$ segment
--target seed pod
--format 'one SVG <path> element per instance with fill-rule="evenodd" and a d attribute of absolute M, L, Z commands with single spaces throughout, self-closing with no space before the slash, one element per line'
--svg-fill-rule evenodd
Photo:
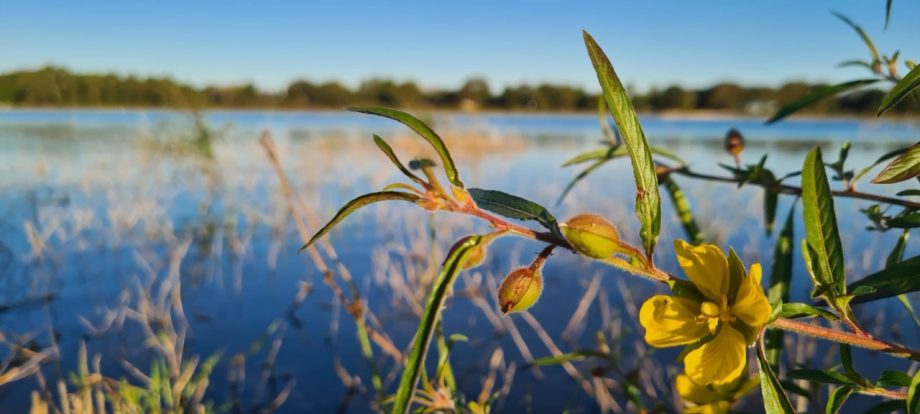
<path fill-rule="evenodd" d="M 724 146 L 726 151 L 735 158 L 736 164 L 740 164 L 740 155 L 744 148 L 744 139 L 741 133 L 737 129 L 731 128 L 725 136 Z"/>
<path fill-rule="evenodd" d="M 461 265 L 461 270 L 473 268 L 483 263 L 487 256 L 487 247 L 489 243 L 495 236 L 488 235 L 482 237 L 480 244 L 476 245 L 468 252 L 466 257 Z M 472 236 L 464 236 L 457 241 L 448 251 L 452 251 L 468 240 Z"/>
<path fill-rule="evenodd" d="M 503 281 L 499 289 L 498 302 L 502 312 L 505 314 L 523 311 L 534 305 L 538 299 L 542 291 L 543 283 L 541 274 L 539 268 L 535 269 L 528 267 L 523 267 L 510 272 Z"/>
<path fill-rule="evenodd" d="M 559 226 L 566 239 L 576 251 L 587 256 L 598 259 L 603 259 L 612 256 L 618 249 L 619 238 L 616 228 L 601 216 L 594 214 L 581 214 L 573 217 Z"/>

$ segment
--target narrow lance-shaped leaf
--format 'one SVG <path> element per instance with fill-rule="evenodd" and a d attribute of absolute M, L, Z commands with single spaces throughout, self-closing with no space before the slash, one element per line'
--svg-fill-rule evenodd
<path fill-rule="evenodd" d="M 854 176 L 851 181 L 851 185 L 855 185 L 856 182 L 864 176 L 870 171 L 877 166 L 890 159 L 898 156 L 906 152 L 911 147 L 906 147 L 893 150 L 885 154 L 880 157 L 872 164 L 858 171 Z"/>
<path fill-rule="evenodd" d="M 891 12 L 892 0 L 886 0 L 885 13 L 885 18 L 884 29 L 887 29 L 890 19 Z"/>
<path fill-rule="evenodd" d="M 891 297 L 920 290 L 920 277 L 916 277 L 920 272 L 920 256 L 916 256 L 895 264 L 852 283 L 847 287 L 848 291 L 854 292 L 855 296 L 850 303 L 863 303 Z"/>
<path fill-rule="evenodd" d="M 442 161 L 446 176 L 450 182 L 458 187 L 463 188 L 464 186 L 463 182 L 461 181 L 453 160 L 446 146 L 443 141 L 430 127 L 420 120 L 407 113 L 392 109 L 377 107 L 353 107 L 348 109 L 351 111 L 382 116 L 401 122 L 427 140 L 439 155 Z"/>
<path fill-rule="evenodd" d="M 765 231 L 768 236 L 772 233 L 774 226 L 778 202 L 778 192 L 764 186 L 764 215 Z"/>
<path fill-rule="evenodd" d="M 577 155 L 569 159 L 562 164 L 563 168 L 569 166 L 590 161 L 595 161 L 603 159 L 610 159 L 628 155 L 628 149 L 624 146 L 608 146 L 608 147 L 587 151 Z M 649 147 L 650 152 L 655 155 L 670 159 L 682 165 L 686 164 L 686 161 L 672 152 L 660 147 Z"/>
<path fill-rule="evenodd" d="M 531 220 L 536 221 L 546 228 L 558 234 L 558 221 L 547 209 L 540 205 L 529 200 L 513 195 L 499 191 L 493 190 L 487 190 L 476 188 L 472 188 L 468 191 L 478 207 L 506 217 L 526 221 Z"/>
<path fill-rule="evenodd" d="M 702 234 L 693 214 L 690 204 L 683 191 L 671 177 L 664 178 L 663 183 L 670 197 L 676 213 L 687 236 L 692 244 L 700 244 L 704 242 Z"/>
<path fill-rule="evenodd" d="M 862 28 L 847 17 L 837 12 L 833 12 L 831 13 L 837 17 L 852 28 L 858 34 L 865 44 L 874 63 L 882 61 L 881 60 L 879 53 L 871 38 L 868 35 Z"/>
<path fill-rule="evenodd" d="M 765 123 L 772 124 L 810 105 L 823 99 L 843 92 L 848 90 L 867 85 L 877 82 L 877 79 L 864 79 L 860 80 L 855 80 L 818 88 L 806 95 L 781 108 L 771 117 Z"/>
<path fill-rule="evenodd" d="M 886 260 L 886 267 L 891 267 L 902 261 L 910 231 L 909 229 L 905 229 L 902 233 L 893 249 L 890 253 Z M 920 318 L 916 312 L 909 298 L 906 294 L 900 294 L 897 297 L 917 325 L 920 326 Z"/>
<path fill-rule="evenodd" d="M 920 142 L 913 145 L 887 165 L 871 182 L 878 184 L 888 184 L 901 182 L 920 175 Z"/>
<path fill-rule="evenodd" d="M 362 195 L 346 203 L 327 224 L 320 229 L 299 251 L 305 250 L 317 240 L 329 232 L 332 228 L 349 215 L 358 209 L 366 205 L 382 201 L 395 200 L 413 202 L 418 201 L 420 197 L 414 194 L 392 191 L 386 191 Z"/>
<path fill-rule="evenodd" d="M 441 317 L 443 305 L 459 273 L 466 258 L 470 253 L 481 241 L 482 236 L 471 236 L 465 241 L 457 245 L 448 255 L 437 278 L 434 283 L 419 324 L 396 395 L 392 413 L 403 414 L 409 412 L 411 403 L 426 357 L 436 326 Z"/>
<path fill-rule="evenodd" d="M 920 414 L 920 369 L 914 375 L 908 390 L 906 402 L 907 412 L 909 414 Z"/>
<path fill-rule="evenodd" d="M 759 369 L 759 373 L 765 413 L 770 414 L 791 414 L 795 412 L 778 379 L 765 358 L 763 346 L 757 345 L 757 356 Z"/>
<path fill-rule="evenodd" d="M 773 254 L 768 293 L 768 299 L 773 304 L 789 302 L 789 291 L 791 282 L 793 265 L 793 252 L 795 203 L 790 209 L 782 229 L 777 238 Z M 765 332 L 766 355 L 771 367 L 777 368 L 783 344 L 784 331 L 776 329 Z"/>
<path fill-rule="evenodd" d="M 878 115 L 881 115 L 890 109 L 916 89 L 920 84 L 920 67 L 915 67 L 899 81 L 895 85 L 884 98 L 878 110 Z"/>
<path fill-rule="evenodd" d="M 837 414 L 848 397 L 854 392 L 853 388 L 846 386 L 840 386 L 833 390 L 829 395 L 825 410 L 826 414 Z"/>
<path fill-rule="evenodd" d="M 807 154 L 802 171 L 802 192 L 803 214 L 806 233 L 806 242 L 810 250 L 811 268 L 816 284 L 816 292 L 834 299 L 846 293 L 843 251 L 838 231 L 833 199 L 827 178 L 820 148 L 815 147 Z"/>
<path fill-rule="evenodd" d="M 381 150 L 402 173 L 415 182 L 421 184 L 426 182 L 417 176 L 404 166 L 390 146 L 382 138 L 375 134 L 374 133 L 373 138 L 375 143 Z"/>
<path fill-rule="evenodd" d="M 585 178 L 595 170 L 603 165 L 613 158 L 603 158 L 598 160 L 597 160 L 579 173 L 567 184 L 563 191 L 560 195 L 556 202 L 557 206 L 561 204 L 563 200 L 574 187 L 580 181 Z"/>
<path fill-rule="evenodd" d="M 630 154 L 637 191 L 636 198 L 636 211 L 641 227 L 640 233 L 647 255 L 651 258 L 660 230 L 661 210 L 656 171 L 648 145 L 637 115 L 624 88 L 607 56 L 588 33 L 583 32 L 584 40 L 603 92 L 604 97 Z"/>

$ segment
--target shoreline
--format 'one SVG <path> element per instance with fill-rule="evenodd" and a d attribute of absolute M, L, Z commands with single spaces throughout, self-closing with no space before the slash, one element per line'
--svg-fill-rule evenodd
<path fill-rule="evenodd" d="M 277 113 L 290 114 L 301 113 L 324 114 L 342 114 L 349 113 L 346 108 L 302 108 L 222 107 L 190 108 L 133 106 L 119 107 L 75 106 L 0 106 L 0 114 L 7 112 L 65 112 L 69 111 L 95 113 L 126 113 L 135 112 L 188 113 L 194 111 L 210 113 Z M 420 114 L 478 116 L 530 116 L 553 117 L 597 117 L 596 111 L 533 111 L 499 110 L 465 111 L 458 109 L 432 108 L 404 108 L 400 110 Z M 700 110 L 698 111 L 638 111 L 639 116 L 670 120 L 692 120 L 696 121 L 715 120 L 766 120 L 770 115 L 758 115 L 735 111 Z M 920 122 L 920 116 L 892 116 L 878 117 L 871 114 L 802 114 L 787 118 L 782 122 L 811 121 L 831 121 L 848 120 L 866 122 L 883 122 L 906 123 Z"/>

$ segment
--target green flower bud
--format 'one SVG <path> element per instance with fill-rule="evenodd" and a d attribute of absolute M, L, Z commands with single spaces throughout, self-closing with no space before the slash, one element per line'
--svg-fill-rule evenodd
<path fill-rule="evenodd" d="M 559 226 L 566 239 L 577 252 L 596 259 L 604 259 L 613 255 L 619 248 L 619 237 L 615 227 L 601 216 L 594 214 L 581 214 L 573 217 Z"/>
<path fill-rule="evenodd" d="M 528 267 L 523 267 L 510 272 L 503 281 L 499 289 L 498 302 L 502 312 L 505 314 L 522 311 L 526 310 L 535 304 L 541 294 L 543 285 L 542 277 L 539 269 L 534 270 Z"/>
<path fill-rule="evenodd" d="M 471 269 L 483 263 L 487 256 L 487 246 L 493 237 L 484 236 L 480 244 L 472 248 L 467 254 L 461 266 L 461 270 Z M 471 236 L 464 236 L 458 240 L 448 251 L 453 251 L 460 245 L 466 242 Z"/>

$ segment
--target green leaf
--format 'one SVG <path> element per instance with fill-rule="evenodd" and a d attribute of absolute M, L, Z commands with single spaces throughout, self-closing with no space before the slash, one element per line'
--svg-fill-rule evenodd
<path fill-rule="evenodd" d="M 377 107 L 352 107 L 347 109 L 356 112 L 381 116 L 395 120 L 405 125 L 417 133 L 429 142 L 441 158 L 447 178 L 453 184 L 458 187 L 463 188 L 464 186 L 450 154 L 442 139 L 427 125 L 423 122 L 409 114 L 404 112 L 392 109 Z"/>
<path fill-rule="evenodd" d="M 789 299 L 789 292 L 792 274 L 793 257 L 794 223 L 795 203 L 790 208 L 782 229 L 778 237 L 774 248 L 768 292 L 768 298 L 771 303 L 786 303 Z M 778 368 L 779 360 L 783 345 L 784 331 L 777 329 L 765 331 L 766 355 L 771 367 Z"/>
<path fill-rule="evenodd" d="M 691 244 L 700 244 L 704 242 L 700 229 L 693 214 L 690 204 L 683 191 L 671 177 L 668 177 L 662 182 L 669 195 L 678 218 Z"/>
<path fill-rule="evenodd" d="M 852 386 L 856 385 L 852 380 L 841 373 L 828 370 L 807 369 L 791 370 L 788 375 L 792 378 L 827 384 Z"/>
<path fill-rule="evenodd" d="M 848 90 L 874 83 L 878 81 L 877 79 L 863 79 L 844 82 L 836 85 L 826 86 L 818 88 L 806 95 L 781 108 L 770 118 L 766 122 L 768 125 L 774 123 L 810 105 L 823 99 L 840 93 Z"/>
<path fill-rule="evenodd" d="M 844 344 L 840 344 L 841 363 L 843 367 L 846 376 L 862 387 L 871 387 L 869 381 L 856 371 L 853 365 L 852 351 L 850 345 Z"/>
<path fill-rule="evenodd" d="M 661 211 L 657 177 L 651 154 L 637 115 L 628 96 L 611 63 L 603 51 L 587 32 L 583 32 L 585 44 L 603 91 L 604 97 L 622 136 L 631 158 L 636 186 L 636 212 L 641 225 L 640 233 L 647 256 L 651 257 L 660 231 Z"/>
<path fill-rule="evenodd" d="M 902 233 L 893 249 L 890 253 L 886 260 L 886 267 L 891 267 L 902 261 L 910 231 L 909 229 L 905 229 Z M 897 296 L 897 297 L 917 325 L 920 326 L 920 318 L 913 308 L 909 298 L 906 294 L 902 294 Z"/>
<path fill-rule="evenodd" d="M 885 221 L 886 226 L 892 228 L 898 228 L 907 229 L 920 227 L 920 211 L 912 211 L 891 218 Z"/>
<path fill-rule="evenodd" d="M 808 304 L 800 303 L 783 303 L 779 315 L 780 317 L 792 319 L 816 317 L 822 317 L 831 320 L 836 320 L 838 316 L 828 311 Z M 780 330 L 772 330 L 776 332 Z"/>
<path fill-rule="evenodd" d="M 876 386 L 881 388 L 902 387 L 906 387 L 910 385 L 911 381 L 911 377 L 907 374 L 903 372 L 887 370 L 883 371 L 876 383 Z"/>
<path fill-rule="evenodd" d="M 837 227 L 837 221 L 832 197 L 819 147 L 815 147 L 807 155 L 802 168 L 802 193 L 803 213 L 808 251 L 811 261 L 810 269 L 816 283 L 816 292 L 833 299 L 846 294 L 843 251 Z M 830 301 L 836 305 L 835 300 Z"/>
<path fill-rule="evenodd" d="M 833 390 L 829 395 L 825 410 L 826 414 L 837 414 L 846 400 L 854 391 L 852 387 L 841 386 Z"/>
<path fill-rule="evenodd" d="M 877 115 L 881 115 L 889 110 L 913 91 L 920 85 L 920 67 L 915 67 L 901 79 L 895 85 L 884 98 L 878 110 Z"/>
<path fill-rule="evenodd" d="M 562 167 L 565 167 L 591 161 L 596 161 L 601 160 L 606 161 L 618 157 L 624 156 L 628 154 L 626 147 L 622 146 L 612 146 L 604 148 L 600 148 L 581 153 L 569 159 L 562 164 Z"/>
<path fill-rule="evenodd" d="M 410 407 L 421 372 L 424 368 L 424 364 L 429 346 L 437 325 L 440 319 L 445 299 L 449 294 L 466 258 L 470 253 L 482 241 L 482 236 L 475 235 L 467 238 L 464 242 L 456 244 L 454 248 L 448 255 L 437 278 L 434 283 L 416 332 L 415 336 L 395 398 L 392 413 L 404 414 L 409 412 Z"/>
<path fill-rule="evenodd" d="M 375 203 L 380 201 L 397 200 L 412 202 L 417 201 L 420 197 L 414 194 L 392 191 L 385 191 L 362 195 L 346 203 L 327 224 L 320 229 L 299 251 L 305 250 L 317 240 L 329 232 L 338 223 L 356 210 L 369 204 Z"/>
<path fill-rule="evenodd" d="M 916 256 L 895 264 L 855 282 L 850 284 L 847 289 L 854 292 L 859 289 L 865 292 L 855 296 L 851 303 L 863 303 L 895 296 L 920 290 L 920 277 L 916 277 L 920 272 L 920 256 Z"/>
<path fill-rule="evenodd" d="M 890 19 L 891 12 L 892 0 L 886 0 L 885 13 L 885 20 L 884 29 L 888 30 L 887 29 Z"/>
<path fill-rule="evenodd" d="M 404 166 L 390 146 L 380 137 L 374 133 L 373 138 L 375 143 L 381 150 L 402 173 L 415 182 L 421 184 L 425 183 L 422 179 L 418 177 L 407 168 Z"/>
<path fill-rule="evenodd" d="M 891 151 L 883 155 L 872 164 L 869 166 L 864 168 L 857 172 L 853 179 L 851 180 L 851 184 L 853 184 L 865 175 L 872 169 L 887 160 L 893 158 L 902 154 L 906 152 L 911 147 L 906 147 Z"/>
<path fill-rule="evenodd" d="M 542 206 L 529 200 L 517 196 L 494 190 L 487 190 L 476 188 L 472 188 L 468 191 L 478 207 L 505 217 L 526 221 L 531 220 L 539 222 L 541 225 L 555 233 L 559 232 L 557 219 L 546 209 Z"/>
<path fill-rule="evenodd" d="M 765 413 L 770 414 L 777 414 L 782 413 L 786 414 L 795 412 L 778 379 L 770 367 L 764 354 L 764 350 L 762 346 L 757 346 L 757 354 L 761 387 L 764 404 Z"/>
<path fill-rule="evenodd" d="M 583 170 L 572 179 L 566 186 L 563 191 L 560 195 L 556 202 L 556 206 L 560 205 L 563 200 L 576 184 L 586 177 L 595 170 L 603 165 L 610 160 L 609 158 L 607 159 L 600 159 L 596 161 Z"/>
<path fill-rule="evenodd" d="M 878 184 L 888 184 L 901 182 L 920 175 L 920 142 L 912 146 L 905 152 L 896 158 L 883 169 L 871 182 Z"/>
<path fill-rule="evenodd" d="M 895 194 L 898 196 L 920 196 L 920 189 L 906 189 L 908 190 L 903 190 Z"/>
<path fill-rule="evenodd" d="M 764 209 L 765 231 L 768 236 L 772 233 L 774 226 L 778 201 L 778 192 L 772 190 L 764 186 Z"/>
<path fill-rule="evenodd" d="M 881 59 L 876 47 L 871 39 L 868 35 L 861 27 L 857 25 L 848 18 L 842 14 L 835 12 L 831 13 L 837 17 L 856 31 L 866 45 L 873 63 L 881 62 Z"/>
<path fill-rule="evenodd" d="M 920 414 L 920 370 L 918 370 L 913 377 L 910 385 L 909 386 L 906 403 L 908 414 Z"/>
<path fill-rule="evenodd" d="M 889 400 L 877 404 L 864 411 L 863 414 L 889 414 L 893 412 L 905 412 L 905 400 Z"/>

